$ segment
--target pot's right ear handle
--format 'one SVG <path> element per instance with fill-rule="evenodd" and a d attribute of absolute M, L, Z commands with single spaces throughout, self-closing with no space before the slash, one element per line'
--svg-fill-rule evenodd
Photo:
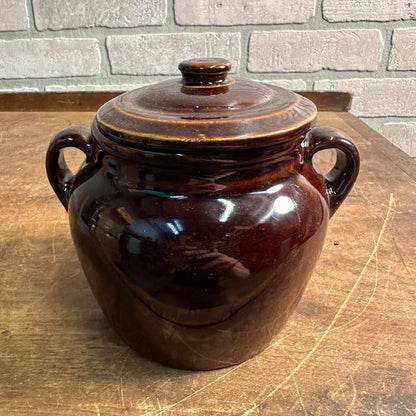
<path fill-rule="evenodd" d="M 66 210 L 68 210 L 69 199 L 73 191 L 79 184 L 83 182 L 81 173 L 85 168 L 81 168 L 77 173 L 73 174 L 66 164 L 63 152 L 64 148 L 73 147 L 78 149 L 85 153 L 87 160 L 93 155 L 93 150 L 89 138 L 90 132 L 87 128 L 75 126 L 71 126 L 57 133 L 52 139 L 49 145 L 46 156 L 46 170 L 49 181 L 53 189 Z"/>
<path fill-rule="evenodd" d="M 313 155 L 321 150 L 330 149 L 336 149 L 337 158 L 334 166 L 324 177 L 326 186 L 331 217 L 342 203 L 352 188 L 358 176 L 360 164 L 360 156 L 357 148 L 346 134 L 337 129 L 329 127 L 315 127 L 308 132 L 302 144 L 304 151 L 304 161 L 313 167 L 312 159 Z"/>

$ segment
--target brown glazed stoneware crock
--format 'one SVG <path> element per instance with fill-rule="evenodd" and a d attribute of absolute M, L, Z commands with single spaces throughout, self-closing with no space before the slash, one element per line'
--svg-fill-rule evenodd
<path fill-rule="evenodd" d="M 289 319 L 302 295 L 323 246 L 328 220 L 340 205 L 354 184 L 359 170 L 359 153 L 346 134 L 332 128 L 314 126 L 318 114 L 315 105 L 306 98 L 278 87 L 229 76 L 230 63 L 223 59 L 201 59 L 182 62 L 179 66 L 183 77 L 124 93 L 101 107 L 92 123 L 91 131 L 80 127 L 68 127 L 52 139 L 47 152 L 46 167 L 50 183 L 69 215 L 71 233 L 81 264 L 94 294 L 107 318 L 124 341 L 140 354 L 166 365 L 186 369 L 214 369 L 237 364 L 261 352 L 274 338 Z M 314 154 L 324 149 L 336 149 L 336 164 L 325 177 L 315 169 L 312 160 Z M 74 146 L 86 154 L 85 162 L 74 175 L 66 165 L 62 150 Z"/>

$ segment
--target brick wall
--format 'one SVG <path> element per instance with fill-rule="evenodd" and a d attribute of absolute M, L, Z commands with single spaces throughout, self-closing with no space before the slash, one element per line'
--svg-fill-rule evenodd
<path fill-rule="evenodd" d="M 178 75 L 177 65 L 181 60 L 193 57 L 216 56 L 230 58 L 235 73 L 257 80 L 272 82 L 290 89 L 349 90 L 355 93 L 352 111 L 412 156 L 416 156 L 416 0 L 137 0 L 0 0 L 0 91 L 124 90 Z"/>

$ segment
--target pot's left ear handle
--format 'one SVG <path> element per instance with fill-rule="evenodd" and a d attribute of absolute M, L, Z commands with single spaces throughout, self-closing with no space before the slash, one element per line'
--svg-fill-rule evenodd
<path fill-rule="evenodd" d="M 312 159 L 317 152 L 327 149 L 336 149 L 336 162 L 332 169 L 323 177 L 326 185 L 331 217 L 342 203 L 352 188 L 358 176 L 360 164 L 360 156 L 357 148 L 348 136 L 344 133 L 337 129 L 328 127 L 315 127 L 308 132 L 302 144 L 304 151 L 304 161 L 313 166 Z"/>
<path fill-rule="evenodd" d="M 46 170 L 49 181 L 53 189 L 67 211 L 70 197 L 74 189 L 82 182 L 81 177 L 82 167 L 77 173 L 73 174 L 66 164 L 63 152 L 64 148 L 72 147 L 76 148 L 84 152 L 88 160 L 93 154 L 93 150 L 89 138 L 90 132 L 87 128 L 75 126 L 71 126 L 57 133 L 52 139 L 47 150 L 46 159 Z"/>

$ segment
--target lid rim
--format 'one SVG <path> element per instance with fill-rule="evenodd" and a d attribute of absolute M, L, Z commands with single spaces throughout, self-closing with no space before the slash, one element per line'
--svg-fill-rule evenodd
<path fill-rule="evenodd" d="M 267 138 L 272 137 L 277 139 L 281 136 L 284 136 L 303 127 L 308 130 L 310 125 L 316 120 L 318 114 L 312 114 L 314 115 L 304 122 L 292 125 L 286 129 L 282 129 L 273 131 L 267 131 L 260 133 L 250 133 L 237 135 L 215 136 L 209 136 L 201 135 L 197 137 L 179 136 L 169 136 L 165 135 L 140 132 L 132 130 L 117 128 L 100 120 L 98 116 L 96 117 L 97 123 L 101 128 L 100 129 L 103 134 L 109 133 L 112 136 L 116 136 L 111 131 L 132 137 L 152 140 L 189 143 L 190 142 L 197 143 L 202 142 L 230 142 L 240 140 L 253 140 L 259 138 Z M 122 137 L 118 137 L 117 140 L 121 141 Z"/>
<path fill-rule="evenodd" d="M 100 144 L 103 138 L 105 141 L 112 142 L 118 146 L 122 145 L 127 148 L 138 149 L 150 148 L 159 149 L 163 148 L 168 152 L 180 149 L 182 153 L 193 152 L 206 151 L 210 149 L 214 152 L 218 150 L 226 150 L 226 149 L 243 151 L 257 148 L 278 146 L 297 139 L 301 136 L 305 135 L 316 123 L 317 117 L 314 117 L 309 123 L 299 125 L 297 128 L 278 132 L 272 132 L 267 136 L 256 136 L 250 135 L 244 136 L 226 137 L 215 140 L 211 139 L 193 139 L 173 137 L 168 138 L 150 137 L 147 135 L 129 137 L 125 135 L 121 137 L 117 135 L 117 131 L 112 132 L 97 121 L 97 117 L 95 117 L 92 124 L 92 132 L 94 137 Z"/>

